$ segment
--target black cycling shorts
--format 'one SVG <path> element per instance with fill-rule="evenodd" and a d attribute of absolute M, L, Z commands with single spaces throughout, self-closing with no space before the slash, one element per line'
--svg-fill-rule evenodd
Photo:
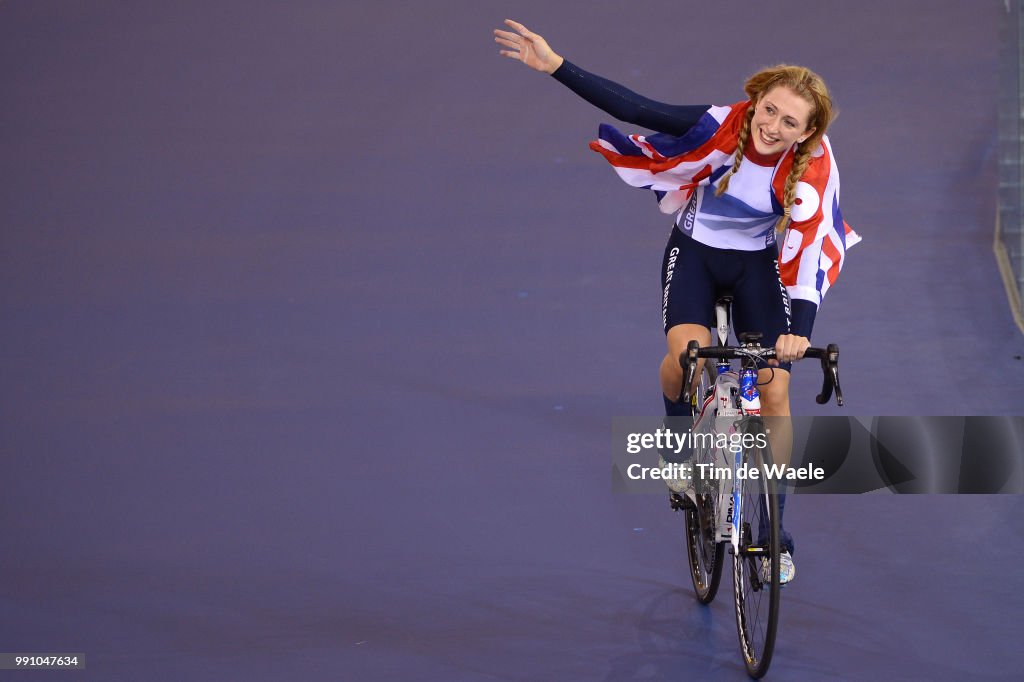
<path fill-rule="evenodd" d="M 715 326 L 714 303 L 722 291 L 731 291 L 733 295 L 732 314 L 733 331 L 738 335 L 749 332 L 762 334 L 761 346 L 773 347 L 781 334 L 789 333 L 791 328 L 790 301 L 779 276 L 777 247 L 773 245 L 763 250 L 751 251 L 715 248 L 700 243 L 673 227 L 665 252 L 662 269 L 663 323 L 665 332 L 678 324 L 697 324 L 713 330 Z M 781 363 L 781 369 L 791 370 L 791 363 Z"/>

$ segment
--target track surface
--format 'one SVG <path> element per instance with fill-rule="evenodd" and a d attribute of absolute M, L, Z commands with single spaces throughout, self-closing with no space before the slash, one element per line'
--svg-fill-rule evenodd
<path fill-rule="evenodd" d="M 518 2 L 150 2 L 7 2 L 0 4 L 0 378 L 0 651 L 75 651 L 87 654 L 85 679 L 604 680 L 744 679 L 727 587 L 710 609 L 697 606 L 685 576 L 679 520 L 661 497 L 612 495 L 608 482 L 610 417 L 658 413 L 656 368 L 663 351 L 657 274 L 668 224 L 649 196 L 626 188 L 586 145 L 604 116 L 553 81 L 497 56 L 489 32 L 511 13 L 579 64 L 665 101 L 729 103 L 740 98 L 742 78 L 762 65 L 784 60 L 809 64 L 826 77 L 843 113 L 830 133 L 842 169 L 844 216 L 864 236 L 818 317 L 814 340 L 841 344 L 848 414 L 1021 414 L 1024 393 L 1024 342 L 1010 315 L 990 247 L 996 194 L 997 31 L 1004 3 L 915 1 L 722 3 Z M 1018 496 L 802 496 L 789 505 L 786 524 L 797 537 L 799 580 L 784 592 L 781 633 L 771 676 L 777 679 L 1008 679 L 1024 666 L 1024 513 Z M 813 405 L 816 372 L 801 367 L 792 392 L 798 414 L 839 413 Z"/>

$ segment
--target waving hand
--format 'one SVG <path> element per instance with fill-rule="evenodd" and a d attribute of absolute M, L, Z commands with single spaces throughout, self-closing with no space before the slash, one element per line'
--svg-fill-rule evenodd
<path fill-rule="evenodd" d="M 515 31 L 513 32 L 498 29 L 494 30 L 495 42 L 508 48 L 500 50 L 501 55 L 520 61 L 532 69 L 549 74 L 553 73 L 563 63 L 563 58 L 554 52 L 549 46 L 543 37 L 530 31 L 523 25 L 507 18 L 504 23 Z"/>

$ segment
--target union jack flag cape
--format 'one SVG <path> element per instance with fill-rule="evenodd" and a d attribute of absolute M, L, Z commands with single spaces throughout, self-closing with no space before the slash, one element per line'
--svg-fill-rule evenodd
<path fill-rule="evenodd" d="M 727 172 L 734 161 L 738 137 L 750 100 L 728 106 L 712 106 L 686 134 L 679 137 L 666 134 L 642 135 L 625 135 L 610 125 L 600 125 L 599 139 L 590 143 L 590 147 L 604 156 L 622 180 L 631 186 L 653 190 L 663 213 L 674 213 L 685 207 L 698 186 L 708 186 Z M 828 137 L 824 135 L 796 189 L 796 201 L 791 211 L 791 222 L 780 250 L 779 262 L 782 281 L 791 297 L 811 301 L 817 307 L 830 286 L 836 281 L 844 261 L 846 251 L 861 239 L 845 222 L 839 208 L 839 175 Z M 773 206 L 777 215 L 782 216 L 785 182 L 794 161 L 794 146 L 780 158 L 772 174 Z"/>

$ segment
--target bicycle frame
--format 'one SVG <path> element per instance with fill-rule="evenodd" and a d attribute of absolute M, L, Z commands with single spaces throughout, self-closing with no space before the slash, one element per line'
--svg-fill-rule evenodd
<path fill-rule="evenodd" d="M 705 420 L 705 414 L 713 414 L 714 418 L 707 422 L 707 432 L 713 434 L 724 432 L 731 435 L 744 417 L 760 414 L 760 398 L 757 386 L 757 371 L 751 366 L 743 366 L 737 374 L 726 359 L 716 362 L 716 380 L 712 393 L 704 401 L 695 426 Z M 742 482 L 738 475 L 743 463 L 743 449 L 736 446 L 730 454 L 729 448 L 715 448 L 714 456 L 701 458 L 705 462 L 729 464 L 731 486 L 720 486 L 718 493 L 716 542 L 729 542 L 734 556 L 739 556 L 741 537 L 740 526 L 742 518 Z M 720 345 L 726 346 L 730 327 L 728 301 L 716 304 L 716 327 Z"/>

